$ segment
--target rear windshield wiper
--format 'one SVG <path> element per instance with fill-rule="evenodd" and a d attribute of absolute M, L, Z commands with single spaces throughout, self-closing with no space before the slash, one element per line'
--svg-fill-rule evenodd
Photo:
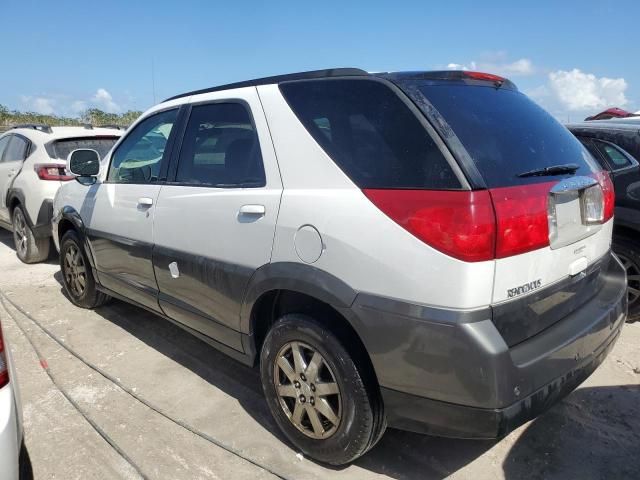
<path fill-rule="evenodd" d="M 579 165 L 572 163 L 568 164 L 556 165 L 539 169 L 535 169 L 518 174 L 517 177 L 549 176 L 565 174 L 573 173 L 577 171 L 580 167 Z"/>

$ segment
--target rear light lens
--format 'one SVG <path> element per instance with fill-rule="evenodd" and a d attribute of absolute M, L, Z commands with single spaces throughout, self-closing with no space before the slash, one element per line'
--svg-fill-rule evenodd
<path fill-rule="evenodd" d="M 67 175 L 65 167 L 57 164 L 38 164 L 34 168 L 38 176 L 41 180 L 60 181 L 66 181 L 73 180 L 75 176 Z"/>
<path fill-rule="evenodd" d="M 495 188 L 490 190 L 496 214 L 497 231 L 496 242 L 496 258 L 502 258 L 535 250 L 549 245 L 549 220 L 551 215 L 548 211 L 548 203 L 549 191 L 556 182 L 546 182 L 544 183 L 521 186 Z"/>
<path fill-rule="evenodd" d="M 593 176 L 598 182 L 602 190 L 604 205 L 601 223 L 604 223 L 613 218 L 615 205 L 615 192 L 613 183 L 608 172 L 603 170 L 595 173 Z"/>
<path fill-rule="evenodd" d="M 581 201 L 582 215 L 582 220 L 585 225 L 601 224 L 604 220 L 604 210 L 605 204 L 603 188 L 598 184 L 584 190 Z"/>
<path fill-rule="evenodd" d="M 550 193 L 557 181 L 535 184 L 470 191 L 404 190 L 384 189 L 366 189 L 362 191 L 372 203 L 393 220 L 419 239 L 441 252 L 463 261 L 474 262 L 503 258 L 547 247 L 557 234 L 556 206 Z M 613 185 L 607 172 L 598 172 L 595 176 L 599 183 L 581 192 L 583 223 L 588 224 L 597 224 L 606 222 L 612 217 L 615 198 Z"/>
<path fill-rule="evenodd" d="M 433 247 L 455 258 L 470 262 L 490 260 L 494 258 L 495 238 L 495 217 L 490 195 L 488 191 L 454 191 L 408 190 L 365 189 L 364 193 L 380 210 L 419 239 Z"/>
<path fill-rule="evenodd" d="M 2 330 L 0 326 L 0 388 L 1 388 L 8 384 L 9 380 L 8 368 L 4 345 L 3 341 Z"/>

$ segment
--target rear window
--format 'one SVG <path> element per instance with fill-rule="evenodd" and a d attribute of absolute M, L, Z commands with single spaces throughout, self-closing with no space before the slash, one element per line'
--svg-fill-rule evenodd
<path fill-rule="evenodd" d="M 92 149 L 97 151 L 101 159 L 105 156 L 117 141 L 119 137 L 104 137 L 100 138 L 92 137 L 82 138 L 66 139 L 55 141 L 52 145 L 53 157 L 58 159 L 65 160 L 71 152 L 77 149 Z"/>
<path fill-rule="evenodd" d="M 460 185 L 451 168 L 433 140 L 409 107 L 387 86 L 380 82 L 367 80 L 341 79 L 296 82 L 280 84 L 280 88 L 287 101 L 301 122 L 318 143 L 333 160 L 360 188 L 445 189 L 458 189 Z"/>
<path fill-rule="evenodd" d="M 475 162 L 489 188 L 541 182 L 541 177 L 517 177 L 522 173 L 555 165 L 576 164 L 580 167 L 574 175 L 587 175 L 597 168 L 580 142 L 563 126 L 548 113 L 523 94 L 514 90 L 503 88 L 449 84 L 423 84 L 417 87 L 445 119 Z"/>

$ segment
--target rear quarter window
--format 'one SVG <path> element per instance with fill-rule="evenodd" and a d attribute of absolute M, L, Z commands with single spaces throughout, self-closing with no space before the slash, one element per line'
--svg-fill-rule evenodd
<path fill-rule="evenodd" d="M 459 189 L 461 185 L 447 161 L 432 138 L 413 112 L 394 91 L 382 82 L 369 80 L 338 79 L 328 80 L 289 82 L 280 85 L 280 90 L 298 118 L 315 140 L 359 188 L 392 189 Z"/>

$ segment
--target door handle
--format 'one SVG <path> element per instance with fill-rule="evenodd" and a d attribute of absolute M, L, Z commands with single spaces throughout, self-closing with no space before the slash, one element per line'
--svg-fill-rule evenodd
<path fill-rule="evenodd" d="M 148 197 L 140 197 L 138 200 L 138 206 L 143 207 L 151 207 L 153 204 L 153 199 Z"/>
<path fill-rule="evenodd" d="M 16 169 L 12 169 L 8 171 L 8 177 L 12 177 L 16 174 L 17 170 Z"/>
<path fill-rule="evenodd" d="M 244 205 L 240 208 L 239 213 L 243 215 L 251 215 L 262 216 L 266 213 L 265 205 L 249 204 L 248 205 Z"/>

